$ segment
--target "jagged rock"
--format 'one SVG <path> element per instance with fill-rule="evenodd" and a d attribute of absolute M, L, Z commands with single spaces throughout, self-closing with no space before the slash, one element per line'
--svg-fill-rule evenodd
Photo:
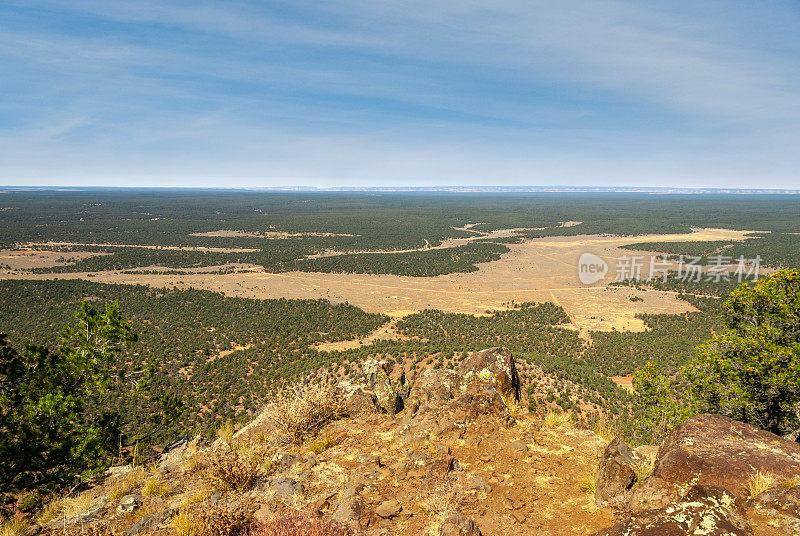
<path fill-rule="evenodd" d="M 269 484 L 270 489 L 274 490 L 275 494 L 282 497 L 288 497 L 294 495 L 302 495 L 304 491 L 304 488 L 302 484 L 289 477 L 284 477 L 280 478 L 274 479 Z"/>
<path fill-rule="evenodd" d="M 660 448 L 653 476 L 668 485 L 702 484 L 720 487 L 741 498 L 745 498 L 747 494 L 745 488 L 750 477 L 758 471 L 769 472 L 779 478 L 788 479 L 800 473 L 800 445 L 749 425 L 723 416 L 704 414 L 689 419 L 677 427 L 664 442 Z"/>
<path fill-rule="evenodd" d="M 153 513 L 146 515 L 124 532 L 124 536 L 134 536 L 155 531 L 159 525 L 167 521 L 170 517 L 170 510 L 164 510 L 159 512 Z"/>
<path fill-rule="evenodd" d="M 463 393 L 471 383 L 478 382 L 486 382 L 495 386 L 502 396 L 508 397 L 512 396 L 517 402 L 520 398 L 520 381 L 512 354 L 507 348 L 496 347 L 483 350 L 472 354 L 464 361 L 459 364 L 458 370 L 461 375 L 460 389 Z"/>
<path fill-rule="evenodd" d="M 783 530 L 789 534 L 795 534 L 800 533 L 800 486 L 795 486 L 787 489 L 781 486 L 777 486 L 765 491 L 754 498 L 751 502 L 752 506 L 769 514 L 772 519 L 782 526 Z"/>
<path fill-rule="evenodd" d="M 138 508 L 139 504 L 139 498 L 135 495 L 126 495 L 121 498 L 119 503 L 116 509 L 117 513 L 123 515 L 128 514 L 134 512 Z"/>
<path fill-rule="evenodd" d="M 447 517 L 440 526 L 439 532 L 440 536 L 481 536 L 481 532 L 473 520 L 469 519 L 464 514 L 456 512 Z"/>
<path fill-rule="evenodd" d="M 678 484 L 666 482 L 660 478 L 651 476 L 633 488 L 630 498 L 629 508 L 632 512 L 637 513 L 642 511 L 662 508 L 678 500 L 681 495 L 681 488 Z"/>
<path fill-rule="evenodd" d="M 685 536 L 689 535 L 706 536 L 753 536 L 752 529 L 734 506 L 734 498 L 720 488 L 694 486 L 681 502 L 659 509 L 649 510 L 633 515 L 609 528 L 597 532 L 592 536 Z"/>
<path fill-rule="evenodd" d="M 106 475 L 113 478 L 116 477 L 121 476 L 130 472 L 135 468 L 130 464 L 125 465 L 109 467 L 105 472 Z"/>
<path fill-rule="evenodd" d="M 365 489 L 363 483 L 357 483 L 346 490 L 342 495 L 339 505 L 331 517 L 336 521 L 359 527 L 361 521 L 368 513 L 360 493 Z"/>
<path fill-rule="evenodd" d="M 427 478 L 429 481 L 438 482 L 443 481 L 448 473 L 454 468 L 455 458 L 449 455 L 442 455 L 433 460 L 429 465 L 428 469 Z"/>
<path fill-rule="evenodd" d="M 380 517 L 386 519 L 390 518 L 395 517 L 399 514 L 402 509 L 399 503 L 395 500 L 388 500 L 383 502 L 375 509 L 375 513 Z"/>
<path fill-rule="evenodd" d="M 415 380 L 408 396 L 408 402 L 412 412 L 416 412 L 419 408 L 427 405 L 440 404 L 452 400 L 458 394 L 461 374 L 451 369 L 440 368 L 442 369 L 428 369 L 421 371 Z"/>
<path fill-rule="evenodd" d="M 615 438 L 606 448 L 598 468 L 595 498 L 598 504 L 605 505 L 612 499 L 619 496 L 631 488 L 635 482 L 636 476 L 634 468 L 641 464 L 643 460 L 638 454 L 619 438 Z"/>
<path fill-rule="evenodd" d="M 337 391 L 344 397 L 351 412 L 355 414 L 373 413 L 379 411 L 394 415 L 403 409 L 403 400 L 399 395 L 389 375 L 386 362 L 370 359 L 361 364 L 361 372 L 352 380 L 345 380 L 337 383 Z"/>
<path fill-rule="evenodd" d="M 778 512 L 800 518 L 800 485 L 786 489 L 779 487 L 772 488 L 760 494 L 752 500 L 752 505 L 760 509 L 777 511 Z"/>

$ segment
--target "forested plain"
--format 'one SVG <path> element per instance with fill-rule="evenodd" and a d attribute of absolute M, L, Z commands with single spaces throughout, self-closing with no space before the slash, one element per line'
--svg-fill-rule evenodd
<path fill-rule="evenodd" d="M 756 237 L 743 243 L 718 244 L 714 247 L 730 247 L 730 254 L 750 256 L 760 254 L 767 264 L 796 265 L 800 241 L 800 222 L 800 199 L 796 196 L 744 195 L 669 195 L 578 193 L 571 194 L 519 193 L 436 193 L 286 192 L 114 189 L 57 191 L 5 191 L 0 212 L 0 247 L 49 242 L 95 245 L 47 247 L 68 252 L 75 250 L 109 253 L 65 266 L 39 269 L 53 272 L 133 269 L 156 265 L 176 269 L 218 266 L 233 263 L 252 263 L 272 272 L 296 270 L 337 272 L 382 273 L 417 276 L 473 271 L 476 263 L 493 261 L 505 250 L 501 243 L 545 236 L 593 234 L 640 235 L 654 233 L 689 233 L 694 226 L 760 231 Z M 475 231 L 521 228 L 520 238 L 487 239 L 456 248 L 403 253 L 344 255 L 308 259 L 323 252 L 394 251 L 437 246 L 447 239 L 474 237 L 475 233 L 461 228 L 472 223 Z M 159 249 L 168 247 L 223 248 L 249 251 L 210 251 Z M 198 236 L 222 230 L 238 231 L 239 236 Z M 268 233 L 293 233 L 301 236 L 264 237 Z M 699 246 L 689 244 L 679 251 L 697 251 Z M 568 227 L 558 227 L 563 222 L 582 222 Z"/>
<path fill-rule="evenodd" d="M 694 226 L 759 231 L 744 243 L 645 243 L 630 247 L 673 254 L 762 256 L 765 266 L 799 266 L 800 200 L 792 196 L 589 194 L 504 194 L 286 193 L 226 191 L 79 190 L 75 191 L 6 191 L 0 198 L 0 244 L 6 248 L 37 247 L 62 251 L 94 251 L 108 254 L 38 271 L 144 270 L 156 265 L 177 271 L 245 262 L 273 272 L 295 270 L 428 276 L 476 270 L 477 263 L 494 261 L 507 249 L 504 243 L 545 236 L 593 234 L 638 235 L 656 233 L 688 233 Z M 171 397 L 180 401 L 180 415 L 149 440 L 158 445 L 198 429 L 206 430 L 229 418 L 247 420 L 277 388 L 313 374 L 348 375 L 368 355 L 410 365 L 452 366 L 468 352 L 500 344 L 557 381 L 543 393 L 532 389 L 527 400 L 532 409 L 558 406 L 588 420 L 602 410 L 627 420 L 633 410 L 631 394 L 614 383 L 609 376 L 627 376 L 650 361 L 669 374 L 686 362 L 697 346 L 721 326 L 720 304 L 735 286 L 672 279 L 652 282 L 648 286 L 677 292 L 698 310 L 680 315 L 640 314 L 648 332 L 591 332 L 592 345 L 567 326 L 567 314 L 555 304 L 517 304 L 511 310 L 476 316 L 426 310 L 403 318 L 396 328 L 406 339 L 377 341 L 346 351 L 319 351 L 316 343 L 358 339 L 389 320 L 346 304 L 335 305 L 322 300 L 257 300 L 227 297 L 203 290 L 158 290 L 145 286 L 113 285 L 74 280 L 38 281 L 0 281 L 0 328 L 17 348 L 29 343 L 54 345 L 56 335 L 84 299 L 97 304 L 116 300 L 141 337 L 125 359 L 158 363 L 149 395 L 130 406 L 114 408 L 127 416 L 132 436 L 138 420 L 161 411 L 160 400 Z M 391 253 L 507 228 L 522 228 L 519 238 L 485 238 L 458 247 Z M 248 251 L 197 251 L 167 247 L 222 248 Z M 222 230 L 237 231 L 234 236 L 199 236 Z M 48 242 L 82 244 L 52 246 Z M 565 228 L 561 222 L 582 222 Z"/>

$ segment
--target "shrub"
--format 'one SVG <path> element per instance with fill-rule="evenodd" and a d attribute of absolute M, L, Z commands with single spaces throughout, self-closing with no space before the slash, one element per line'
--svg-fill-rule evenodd
<path fill-rule="evenodd" d="M 322 385 L 312 385 L 303 387 L 298 387 L 292 392 L 280 395 L 264 409 L 265 417 L 278 431 L 280 436 L 278 439 L 285 443 L 292 443 L 299 446 L 308 439 L 314 436 L 326 425 L 347 415 L 347 408 L 345 402 L 332 386 Z"/>
<path fill-rule="evenodd" d="M 222 490 L 239 489 L 250 489 L 261 472 L 261 467 L 257 460 L 249 456 L 240 453 L 235 450 L 222 452 L 218 451 L 208 457 L 201 473 L 201 478 L 207 482 L 216 489 Z"/>
<path fill-rule="evenodd" d="M 325 518 L 311 518 L 299 516 L 285 516 L 272 520 L 250 532 L 250 536 L 355 536 L 356 534 L 354 530 L 348 526 Z"/>
<path fill-rule="evenodd" d="M 241 536 L 251 533 L 255 525 L 255 523 L 251 512 L 243 507 L 211 507 L 203 509 L 200 513 L 200 518 L 202 525 L 202 536 Z"/>
<path fill-rule="evenodd" d="M 724 304 L 724 320 L 729 328 L 698 348 L 696 359 L 686 368 L 686 374 L 694 389 L 695 394 L 714 412 L 755 425 L 779 435 L 793 434 L 800 425 L 797 407 L 800 402 L 800 269 L 781 271 L 759 281 L 753 286 L 742 284 L 734 290 Z"/>

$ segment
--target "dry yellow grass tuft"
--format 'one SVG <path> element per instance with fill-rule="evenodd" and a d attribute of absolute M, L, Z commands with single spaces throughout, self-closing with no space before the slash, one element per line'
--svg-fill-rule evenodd
<path fill-rule="evenodd" d="M 27 536 L 29 526 L 27 522 L 18 520 L 12 518 L 7 520 L 0 520 L 0 536 Z"/>
<path fill-rule="evenodd" d="M 548 412 L 545 417 L 545 424 L 550 428 L 556 429 L 560 428 L 569 424 L 571 420 L 571 415 L 567 413 L 559 412 Z"/>
<path fill-rule="evenodd" d="M 771 488 L 775 483 L 775 478 L 773 474 L 769 472 L 763 472 L 759 470 L 750 477 L 745 487 L 748 494 L 749 498 L 753 498 Z"/>
<path fill-rule="evenodd" d="M 181 464 L 181 468 L 186 472 L 194 472 L 200 468 L 200 452 L 199 443 L 202 437 L 198 434 L 193 437 L 193 438 L 186 446 Z"/>
<path fill-rule="evenodd" d="M 184 511 L 173 516 L 170 522 L 170 526 L 174 534 L 178 536 L 197 536 L 201 531 L 201 525 L 195 521 L 193 517 Z"/>
<path fill-rule="evenodd" d="M 113 479 L 108 491 L 109 496 L 113 500 L 118 500 L 140 486 L 144 482 L 147 477 L 147 473 L 143 467 L 139 466 L 134 468 L 130 471 Z"/>
<path fill-rule="evenodd" d="M 593 425 L 591 430 L 608 443 L 614 439 L 618 435 L 618 431 L 617 427 L 610 423 L 603 414 Z"/>
<path fill-rule="evenodd" d="M 514 395 L 501 395 L 507 412 L 512 418 L 517 419 L 521 413 L 522 407 L 519 401 Z"/>
<path fill-rule="evenodd" d="M 142 495 L 146 497 L 157 496 L 163 498 L 167 496 L 171 493 L 171 489 L 168 484 L 155 477 L 150 477 L 144 484 L 142 488 Z"/>

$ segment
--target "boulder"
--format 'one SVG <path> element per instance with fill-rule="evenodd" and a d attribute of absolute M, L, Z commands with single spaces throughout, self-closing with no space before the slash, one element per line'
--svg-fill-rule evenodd
<path fill-rule="evenodd" d="M 356 528 L 360 527 L 361 520 L 368 516 L 368 512 L 361 495 L 365 487 L 363 483 L 358 483 L 345 490 L 337 507 L 332 516 L 335 521 L 350 525 Z"/>
<path fill-rule="evenodd" d="M 278 497 L 289 497 L 295 495 L 302 495 L 304 492 L 304 488 L 302 484 L 289 477 L 282 477 L 271 480 L 268 487 L 273 490 Z"/>
<path fill-rule="evenodd" d="M 788 489 L 782 486 L 776 486 L 760 494 L 751 501 L 750 505 L 755 508 L 766 512 L 774 522 L 783 528 L 784 532 L 788 534 L 796 534 L 800 533 L 800 486 L 795 486 Z"/>
<path fill-rule="evenodd" d="M 476 382 L 493 384 L 501 395 L 506 398 L 511 397 L 515 400 L 520 401 L 520 381 L 512 354 L 507 348 L 496 347 L 483 350 L 473 353 L 458 365 L 458 371 L 461 376 L 460 388 L 462 392 L 466 390 L 470 384 Z"/>
<path fill-rule="evenodd" d="M 753 536 L 752 530 L 741 514 L 734 506 L 734 498 L 719 488 L 696 486 L 690 490 L 682 501 L 664 508 L 649 510 L 633 515 L 609 528 L 597 532 L 592 536 L 685 536 L 689 535 L 716 536 Z"/>
<path fill-rule="evenodd" d="M 411 388 L 407 400 L 414 413 L 421 407 L 434 404 L 440 404 L 446 402 L 455 398 L 459 391 L 460 378 L 460 374 L 454 370 L 442 368 L 440 369 L 428 369 L 421 371 L 415 380 Z"/>
<path fill-rule="evenodd" d="M 595 498 L 598 504 L 605 505 L 611 500 L 621 495 L 632 488 L 636 480 L 635 468 L 644 462 L 643 458 L 619 438 L 615 438 L 605 449 L 598 468 Z"/>
<path fill-rule="evenodd" d="M 800 444 L 786 440 L 773 434 L 723 416 L 704 414 L 689 419 L 674 429 L 660 448 L 653 476 L 666 486 L 697 484 L 716 486 L 724 489 L 743 500 L 747 495 L 746 486 L 749 480 L 757 471 L 770 472 L 779 479 L 789 479 L 800 473 Z"/>
<path fill-rule="evenodd" d="M 388 500 L 382 502 L 377 508 L 376 506 L 375 513 L 380 517 L 386 519 L 390 518 L 395 517 L 399 514 L 402 509 L 399 503 L 395 500 Z"/>
<path fill-rule="evenodd" d="M 472 520 L 461 513 L 457 512 L 450 515 L 444 520 L 440 526 L 439 533 L 440 536 L 481 536 L 481 532 L 473 520 Z"/>
<path fill-rule="evenodd" d="M 352 380 L 345 380 L 338 383 L 336 388 L 339 394 L 344 397 L 348 406 L 352 413 L 357 414 L 379 412 L 387 413 L 394 415 L 403 409 L 403 401 L 389 376 L 388 367 L 385 361 L 380 361 L 373 359 L 369 359 L 361 364 L 361 372 Z"/>
<path fill-rule="evenodd" d="M 124 515 L 129 514 L 133 512 L 138 508 L 139 504 L 139 498 L 135 495 L 126 495 L 121 498 L 116 510 L 117 514 Z"/>

